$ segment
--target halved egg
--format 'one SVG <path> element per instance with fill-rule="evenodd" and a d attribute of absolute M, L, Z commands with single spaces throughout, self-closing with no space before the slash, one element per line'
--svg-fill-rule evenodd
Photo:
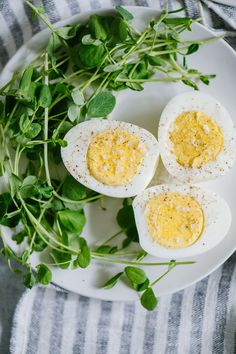
<path fill-rule="evenodd" d="M 226 173 L 233 165 L 236 153 L 236 134 L 231 117 L 227 111 L 217 100 L 210 96 L 199 92 L 188 92 L 175 96 L 166 106 L 161 115 L 158 133 L 158 137 L 160 145 L 160 152 L 164 165 L 170 174 L 180 180 L 190 183 L 215 178 Z"/>
<path fill-rule="evenodd" d="M 145 190 L 134 199 L 133 204 L 135 219 L 139 236 L 139 241 L 142 248 L 151 255 L 163 258 L 181 258 L 194 256 L 205 252 L 214 247 L 223 240 L 229 230 L 231 223 L 231 214 L 229 206 L 223 199 L 213 192 L 207 191 L 192 185 L 170 184 L 171 185 L 164 184 L 152 187 Z"/>
<path fill-rule="evenodd" d="M 148 131 L 135 125 L 119 121 L 100 119 L 92 119 L 79 124 L 71 129 L 64 138 L 67 142 L 67 146 L 61 150 L 62 158 L 66 167 L 73 177 L 88 188 L 108 196 L 117 197 L 129 197 L 134 196 L 145 189 L 151 180 L 155 172 L 158 163 L 159 155 L 158 143 L 155 137 Z"/>

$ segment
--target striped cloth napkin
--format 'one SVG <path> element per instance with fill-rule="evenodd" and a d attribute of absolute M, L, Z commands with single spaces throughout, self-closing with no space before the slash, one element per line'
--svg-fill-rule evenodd
<path fill-rule="evenodd" d="M 9 304 L 16 301 L 17 295 L 22 291 L 22 287 L 17 283 L 17 279 L 6 272 L 4 267 L 0 266 L 0 275 L 2 282 L 5 286 L 0 287 L 0 336 L 4 345 L 0 346 L 0 354 L 39 354 L 142 354 L 186 354 L 211 354 L 232 354 L 236 352 L 236 253 L 224 265 L 212 274 L 193 286 L 171 295 L 160 298 L 157 310 L 153 312 L 146 312 L 140 305 L 131 302 L 121 303 L 95 300 L 62 291 L 52 287 L 48 288 L 37 287 L 24 293 L 17 306 L 13 321 L 10 350 L 7 341 L 7 323 L 9 316 Z M 34 34 L 42 29 L 42 25 L 36 18 L 32 21 L 28 10 L 24 5 L 22 0 L 0 0 L 0 68 L 4 65 L 20 46 Z M 224 5 L 208 0 L 184 0 L 188 15 L 195 18 L 201 16 L 205 25 L 220 33 L 225 33 L 230 44 L 236 47 L 236 8 Z M 76 13 L 96 8 L 113 6 L 118 4 L 127 5 L 151 6 L 157 8 L 164 8 L 165 0 L 55 0 L 33 0 L 36 5 L 44 5 L 47 14 L 52 23 Z M 168 2 L 171 9 L 184 4 L 179 0 L 173 0 Z"/>

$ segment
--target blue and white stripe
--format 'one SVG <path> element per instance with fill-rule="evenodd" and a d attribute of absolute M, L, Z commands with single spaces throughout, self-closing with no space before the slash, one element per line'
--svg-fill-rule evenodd
<path fill-rule="evenodd" d="M 160 298 L 157 310 L 150 312 L 145 311 L 139 304 L 128 302 L 113 302 L 96 300 L 50 288 L 44 289 L 37 287 L 25 293 L 15 314 L 10 354 L 65 354 L 184 354 L 234 354 L 236 346 L 236 303 L 235 299 L 236 287 L 236 253 L 220 268 L 211 275 L 194 285 L 184 290 Z"/>

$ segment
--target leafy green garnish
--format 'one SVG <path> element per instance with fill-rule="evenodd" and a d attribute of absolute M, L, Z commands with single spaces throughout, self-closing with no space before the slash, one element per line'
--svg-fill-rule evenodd
<path fill-rule="evenodd" d="M 152 288 L 147 288 L 142 295 L 140 300 L 143 307 L 149 311 L 151 311 L 155 309 L 158 303 L 158 301 L 156 297 Z"/>
<path fill-rule="evenodd" d="M 111 113 L 115 105 L 116 101 L 114 96 L 109 92 L 102 92 L 98 94 L 90 101 L 90 102 L 88 106 L 88 116 L 91 117 L 104 117 Z"/>
<path fill-rule="evenodd" d="M 57 216 L 59 221 L 61 225 L 65 231 L 71 233 L 75 233 L 79 236 L 80 235 L 82 231 L 86 221 L 84 213 L 80 211 L 65 209 L 66 210 L 58 211 Z"/>
<path fill-rule="evenodd" d="M 126 267 L 125 268 L 125 273 L 128 278 L 132 284 L 142 284 L 146 281 L 147 277 L 144 271 L 140 268 L 128 266 Z"/>
<path fill-rule="evenodd" d="M 104 289 L 110 289 L 114 287 L 117 283 L 123 273 L 124 272 L 120 272 L 114 276 L 107 281 L 103 286 Z"/>
<path fill-rule="evenodd" d="M 117 7 L 116 5 L 116 9 L 121 16 L 122 16 L 124 20 L 129 21 L 133 19 L 133 15 L 128 11 L 124 8 L 122 6 L 118 5 Z"/>
<path fill-rule="evenodd" d="M 35 285 L 36 281 L 35 277 L 31 271 L 29 272 L 24 275 L 23 282 L 26 287 L 30 289 Z"/>
<path fill-rule="evenodd" d="M 78 266 L 82 268 L 86 268 L 90 264 L 91 258 L 90 250 L 85 239 L 81 237 L 80 237 L 79 241 L 80 247 L 80 252 L 73 264 L 74 264 L 74 267 L 78 267 Z"/>
<path fill-rule="evenodd" d="M 86 220 L 83 209 L 84 205 L 104 197 L 99 194 L 83 186 L 72 177 L 67 175 L 66 169 L 62 167 L 60 151 L 67 143 L 64 139 L 65 134 L 75 125 L 91 118 L 104 118 L 112 112 L 116 103 L 114 91 L 129 89 L 140 91 L 144 89 L 144 82 L 181 82 L 197 90 L 199 81 L 207 85 L 215 76 L 188 67 L 187 58 L 212 39 L 185 41 L 180 34 L 186 30 L 190 30 L 194 19 L 174 17 L 165 12 L 150 21 L 141 33 L 132 25 L 133 15 L 120 5 L 113 14 L 91 15 L 87 22 L 56 28 L 51 24 L 40 7 L 35 7 L 29 0 L 24 1 L 38 18 L 39 17 L 50 30 L 51 34 L 47 45 L 37 58 L 20 72 L 14 73 L 12 79 L 0 89 L 0 175 L 5 175 L 9 183 L 8 190 L 0 195 L 0 224 L 12 228 L 13 240 L 26 248 L 19 256 L 13 251 L 2 235 L 3 245 L 1 252 L 12 271 L 21 273 L 11 265 L 12 258 L 23 267 L 23 283 L 30 288 L 35 284 L 36 280 L 45 285 L 52 281 L 51 267 L 70 268 L 86 268 L 93 258 L 102 262 L 123 264 L 125 268 L 106 283 L 105 288 L 112 288 L 119 279 L 126 279 L 134 290 L 141 294 L 141 304 L 150 311 L 157 303 L 152 287 L 164 276 L 176 266 L 182 264 L 192 264 L 192 262 L 169 262 L 155 263 L 141 262 L 147 255 L 145 251 L 137 251 L 132 254 L 133 260 L 129 259 L 131 251 L 125 249 L 133 242 L 138 242 L 138 234 L 133 211 L 131 198 L 125 199 L 117 215 L 117 223 L 120 229 L 93 252 L 82 235 Z M 167 271 L 151 283 L 141 266 L 168 266 Z M 51 263 L 38 265 L 32 271 L 31 256 L 34 252 L 41 252 L 46 249 L 50 253 Z M 121 237 L 120 243 L 114 243 L 117 237 Z"/>
<path fill-rule="evenodd" d="M 45 285 L 49 284 L 52 280 L 52 273 L 48 266 L 44 264 L 38 264 L 36 268 L 37 274 L 37 278 L 40 283 L 44 285 Z"/>

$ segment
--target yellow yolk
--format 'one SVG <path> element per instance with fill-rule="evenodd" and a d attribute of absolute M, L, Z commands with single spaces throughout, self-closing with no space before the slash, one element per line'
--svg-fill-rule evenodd
<path fill-rule="evenodd" d="M 180 248 L 187 247 L 196 242 L 201 235 L 204 227 L 204 216 L 202 208 L 194 198 L 188 195 L 177 193 L 164 193 L 150 199 L 147 204 L 146 209 L 146 218 L 149 232 L 154 241 L 165 247 L 172 248 Z"/>
<path fill-rule="evenodd" d="M 208 116 L 202 112 L 184 112 L 175 119 L 173 129 L 170 135 L 170 139 L 173 145 L 173 151 L 178 163 L 183 166 L 199 168 L 210 161 L 215 160 L 222 149 L 224 144 L 224 138 L 220 127 Z"/>
<path fill-rule="evenodd" d="M 145 155 L 146 149 L 145 145 L 140 140 L 137 136 L 126 131 L 122 130 L 107 130 L 94 136 L 89 146 L 87 153 L 87 164 L 90 174 L 97 180 L 104 184 L 116 186 L 117 185 L 122 185 L 130 182 L 139 171 Z"/>

